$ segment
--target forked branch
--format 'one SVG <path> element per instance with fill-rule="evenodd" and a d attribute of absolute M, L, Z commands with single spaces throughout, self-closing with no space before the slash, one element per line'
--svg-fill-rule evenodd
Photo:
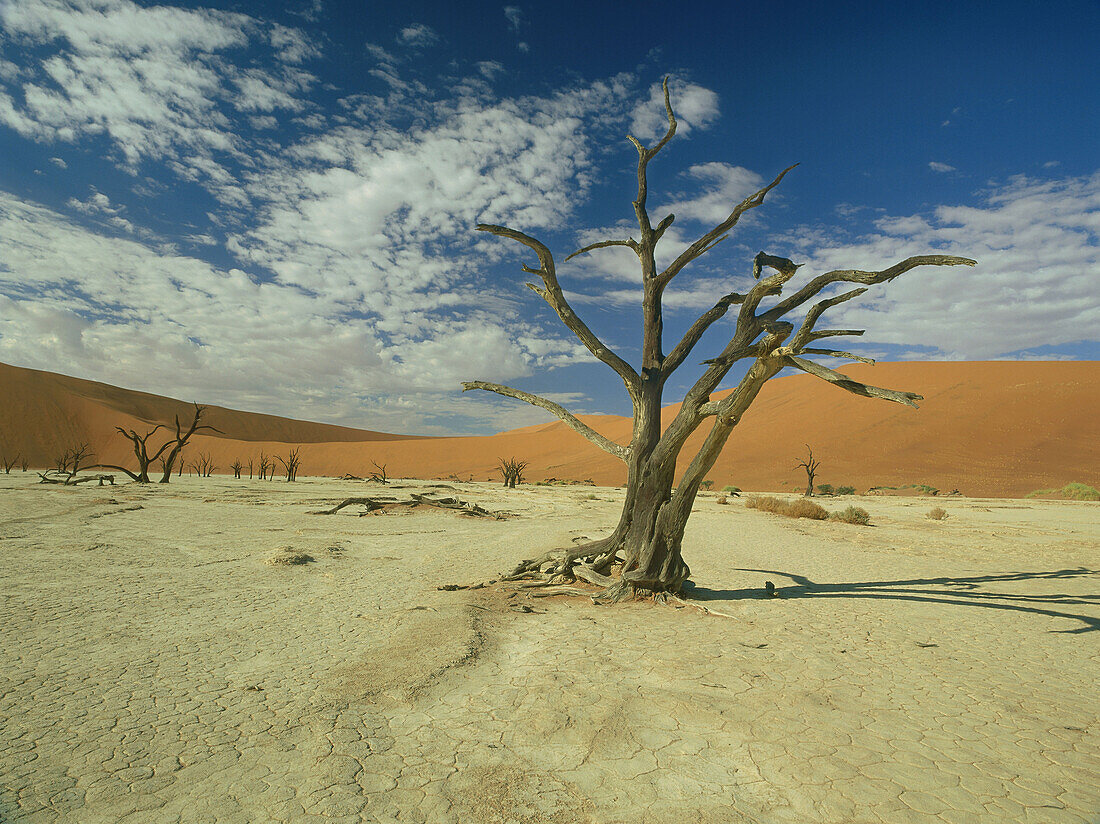
<path fill-rule="evenodd" d="M 568 426 L 605 451 L 626 462 L 629 457 L 629 449 L 608 439 L 585 424 L 563 407 L 545 398 L 510 387 L 481 381 L 471 381 L 462 383 L 463 391 L 475 389 L 487 391 L 524 401 L 544 409 L 552 413 Z"/>
<path fill-rule="evenodd" d="M 545 288 L 535 290 L 555 311 L 563 322 L 595 357 L 612 368 L 622 379 L 632 397 L 636 397 L 639 390 L 640 378 L 634 369 L 605 345 L 577 315 L 567 301 L 558 281 L 553 257 L 549 249 L 541 242 L 521 232 L 500 225 L 478 224 L 476 228 L 480 231 L 487 231 L 495 235 L 516 240 L 536 252 L 541 266 L 536 270 L 524 265 L 524 271 L 539 275 Z"/>

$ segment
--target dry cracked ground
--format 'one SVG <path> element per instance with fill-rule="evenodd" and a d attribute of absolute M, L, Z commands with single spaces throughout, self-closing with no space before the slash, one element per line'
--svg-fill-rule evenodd
<path fill-rule="evenodd" d="M 702 497 L 685 543 L 700 608 L 634 603 L 605 608 L 582 598 L 539 598 L 498 588 L 440 592 L 437 585 L 488 580 L 520 558 L 611 527 L 617 515 L 618 490 L 462 484 L 452 494 L 517 516 L 507 520 L 469 519 L 441 509 L 359 517 L 357 506 L 326 518 L 308 512 L 378 488 L 318 478 L 287 483 L 182 478 L 167 486 L 45 487 L 18 473 L 0 479 L 0 821 L 42 824 L 113 822 L 836 822 L 1097 822 L 1100 818 L 1100 599 L 1097 594 L 1100 505 L 1085 503 L 949 499 L 947 520 L 928 520 L 928 499 L 857 499 L 872 515 L 874 527 L 790 520 Z M 288 549 L 314 558 L 300 565 L 271 565 L 264 560 Z M 782 597 L 763 597 L 764 580 L 774 581 Z"/>

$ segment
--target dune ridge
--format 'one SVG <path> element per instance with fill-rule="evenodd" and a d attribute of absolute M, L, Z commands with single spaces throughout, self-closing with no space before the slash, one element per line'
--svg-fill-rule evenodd
<path fill-rule="evenodd" d="M 709 476 L 719 488 L 730 483 L 746 489 L 798 491 L 805 478 L 797 464 L 808 443 L 821 463 L 816 482 L 867 488 L 926 484 L 947 492 L 957 489 L 968 495 L 1016 497 L 1076 480 L 1097 486 L 1100 461 L 1100 364 L 1093 362 L 903 362 L 846 366 L 844 372 L 863 382 L 922 393 L 920 410 L 854 396 L 804 374 L 770 381 L 735 432 Z M 483 479 L 496 478 L 496 458 L 515 456 L 527 461 L 526 479 L 590 480 L 602 486 L 624 483 L 626 467 L 557 421 L 487 436 L 429 437 L 388 434 L 210 406 L 206 420 L 222 431 L 194 437 L 187 453 L 209 452 L 222 474 L 235 459 L 287 453 L 292 446 L 302 446 L 302 476 L 365 475 L 374 461 L 386 465 L 391 477 Z M 129 443 L 114 430 L 116 426 L 141 429 L 189 415 L 190 403 L 62 375 L 0 364 L 0 455 L 23 454 L 34 467 L 45 467 L 71 443 L 89 441 L 101 462 L 129 466 L 133 461 Z M 630 438 L 630 420 L 622 416 L 602 415 L 581 418 L 609 438 L 625 444 Z M 709 429 L 704 423 L 682 454 L 689 461 Z M 665 409 L 666 420 L 676 413 L 675 405 Z"/>

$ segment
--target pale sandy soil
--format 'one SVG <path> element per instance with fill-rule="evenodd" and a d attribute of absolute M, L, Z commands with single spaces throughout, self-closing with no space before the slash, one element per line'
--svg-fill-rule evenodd
<path fill-rule="evenodd" d="M 690 524 L 685 553 L 705 604 L 732 617 L 640 603 L 601 608 L 583 598 L 540 599 L 491 590 L 445 592 L 437 585 L 489 579 L 518 559 L 612 526 L 621 491 L 577 487 L 504 490 L 489 484 L 459 484 L 459 497 L 518 514 L 513 520 L 474 520 L 438 510 L 357 518 L 354 508 L 328 518 L 307 512 L 377 487 L 309 478 L 295 484 L 183 478 L 167 486 L 48 488 L 21 474 L 0 475 L 0 822 L 675 822 L 1095 822 L 1100 814 L 1100 504 L 966 499 L 843 499 L 870 510 L 875 527 L 788 520 L 702 497 Z M 282 568 L 263 561 L 283 546 L 310 553 L 315 562 Z M 764 579 L 775 581 L 784 597 L 763 598 Z M 924 517 L 935 504 L 952 516 L 939 523 Z"/>

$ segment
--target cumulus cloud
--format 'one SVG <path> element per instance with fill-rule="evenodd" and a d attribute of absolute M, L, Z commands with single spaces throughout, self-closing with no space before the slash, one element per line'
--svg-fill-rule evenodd
<path fill-rule="evenodd" d="M 484 399 L 454 398 L 459 380 L 475 375 L 506 380 L 528 374 L 534 366 L 575 354 L 576 342 L 534 333 L 529 347 L 509 331 L 516 318 L 507 312 L 473 312 L 451 317 L 423 314 L 415 336 L 389 336 L 375 322 L 333 296 L 278 282 L 263 282 L 239 269 L 221 269 L 194 257 L 157 251 L 137 241 L 110 237 L 88 230 L 46 208 L 0 192 L 0 361 L 49 370 L 63 363 L 74 373 L 147 391 L 306 418 L 398 431 L 431 431 L 448 413 L 480 419 L 482 430 L 534 421 Z M 106 196 L 96 192 L 79 208 L 106 214 L 115 208 Z"/>
<path fill-rule="evenodd" d="M 940 206 L 926 214 L 882 217 L 875 224 L 877 231 L 849 242 L 834 242 L 811 253 L 802 272 L 810 274 L 841 268 L 880 269 L 913 254 L 941 253 L 971 257 L 979 262 L 975 268 L 920 268 L 890 284 L 874 287 L 864 298 L 837 307 L 830 312 L 831 326 L 867 329 L 867 340 L 900 345 L 933 347 L 937 358 L 988 359 L 1019 350 L 1100 338 L 1100 305 L 1096 300 L 1096 272 L 1100 270 L 1100 172 L 1091 176 L 1056 179 L 1016 177 L 985 192 L 978 206 Z"/>
<path fill-rule="evenodd" d="M 424 48 L 433 45 L 439 41 L 439 35 L 431 28 L 423 24 L 416 23 L 405 27 L 400 30 L 397 36 L 397 40 L 400 44 L 416 48 Z"/>
<path fill-rule="evenodd" d="M 931 170 L 938 173 L 946 173 L 956 171 L 956 168 L 948 164 L 936 161 L 931 161 L 927 164 Z"/>
<path fill-rule="evenodd" d="M 302 110 L 302 96 L 316 79 L 295 65 L 318 52 L 302 33 L 283 26 L 267 24 L 242 14 L 204 9 L 191 10 L 168 6 L 141 6 L 129 0 L 26 0 L 18 3 L 0 3 L 0 19 L 9 52 L 30 55 L 17 75 L 0 74 L 0 122 L 24 136 L 38 141 L 71 143 L 104 138 L 120 164 L 132 171 L 148 160 L 172 161 L 191 178 L 218 190 L 232 185 L 227 174 L 218 174 L 219 158 L 246 158 L 239 127 L 243 115 Z M 265 69 L 239 66 L 231 57 L 264 44 L 274 52 L 274 61 Z"/>
<path fill-rule="evenodd" d="M 525 18 L 522 9 L 516 6 L 504 6 L 503 11 L 504 15 L 512 31 L 519 31 L 520 27 L 524 24 Z"/>

